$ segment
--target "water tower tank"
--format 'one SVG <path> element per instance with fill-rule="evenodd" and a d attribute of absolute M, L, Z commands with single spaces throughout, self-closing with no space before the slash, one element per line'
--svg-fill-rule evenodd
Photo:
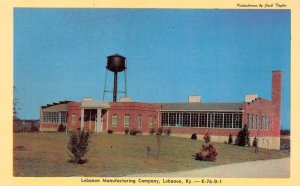
<path fill-rule="evenodd" d="M 107 58 L 107 64 L 106 68 L 110 71 L 115 72 L 121 72 L 125 70 L 126 69 L 126 65 L 125 62 L 126 58 L 118 54 L 113 55 L 109 56 Z"/>
<path fill-rule="evenodd" d="M 115 102 L 117 101 L 118 85 L 118 72 L 120 72 L 124 71 L 125 75 L 126 69 L 126 59 L 125 57 L 118 54 L 115 54 L 107 57 L 107 62 L 106 69 L 112 72 L 114 72 L 114 78 L 113 95 L 113 102 Z M 126 94 L 126 74 L 125 76 L 125 96 Z M 106 77 L 105 79 L 105 85 L 106 83 Z M 104 91 L 105 93 L 105 89 L 104 87 Z M 104 96 L 103 99 L 104 101 Z"/>

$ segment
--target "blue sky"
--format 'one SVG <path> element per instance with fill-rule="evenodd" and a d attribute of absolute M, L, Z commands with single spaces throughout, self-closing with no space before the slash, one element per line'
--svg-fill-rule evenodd
<path fill-rule="evenodd" d="M 127 58 L 127 91 L 134 101 L 147 102 L 186 102 L 189 95 L 198 95 L 202 96 L 201 102 L 243 102 L 245 94 L 254 93 L 263 98 L 271 99 L 271 76 L 272 70 L 283 70 L 282 115 L 282 128 L 290 128 L 290 10 L 220 10 L 198 9 L 43 9 L 15 8 L 14 13 L 14 84 L 16 88 L 15 96 L 19 101 L 19 117 L 27 119 L 39 119 L 39 106 L 62 100 L 71 100 L 80 101 L 82 97 L 92 97 L 97 100 L 102 100 L 105 75 L 106 57 L 113 54 L 118 53 Z M 108 73 L 108 79 L 107 90 L 112 88 L 112 73 Z M 123 74 L 119 73 L 119 89 L 123 89 Z M 106 94 L 106 101 L 112 100 L 112 95 Z"/>

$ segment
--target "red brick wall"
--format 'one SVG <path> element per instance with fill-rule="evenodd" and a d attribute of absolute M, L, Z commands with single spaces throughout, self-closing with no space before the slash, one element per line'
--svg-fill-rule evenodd
<path fill-rule="evenodd" d="M 271 101 L 260 98 L 257 98 L 257 99 L 250 103 L 245 103 L 243 106 L 244 113 L 243 116 L 243 125 L 247 123 L 247 114 L 249 114 L 250 118 L 249 116 L 250 123 L 252 123 L 251 119 L 252 113 L 255 117 L 258 116 L 258 124 L 257 129 L 251 129 L 251 127 L 249 127 L 251 137 L 268 136 L 276 136 L 276 126 L 278 122 L 278 121 L 275 120 L 274 113 L 274 109 L 273 105 Z M 261 120 L 261 116 L 268 117 L 270 117 L 271 120 L 270 125 L 270 129 L 261 129 L 261 124 L 262 126 Z"/>
<path fill-rule="evenodd" d="M 40 123 L 40 131 L 57 131 L 58 128 L 60 124 L 52 123 Z"/>
<path fill-rule="evenodd" d="M 157 128 L 159 121 L 159 116 L 160 106 L 155 104 L 151 104 L 134 102 L 111 102 L 110 105 L 110 109 L 108 115 L 108 129 L 110 129 L 114 131 L 115 132 L 124 132 L 124 131 L 126 127 L 124 127 L 124 118 L 125 114 L 129 114 L 130 116 L 130 129 L 135 128 L 140 131 L 144 133 L 148 133 L 150 128 Z M 117 127 L 113 127 L 112 124 L 112 117 L 113 113 L 118 115 L 118 120 Z M 138 124 L 138 115 L 142 115 L 142 125 L 139 129 Z M 153 122 L 152 127 L 149 127 L 149 116 L 153 116 L 152 117 Z"/>
<path fill-rule="evenodd" d="M 200 128 L 184 127 L 178 128 L 180 127 L 164 127 L 167 128 L 171 128 L 171 134 L 187 134 L 191 135 L 194 133 L 196 133 L 198 135 L 204 135 L 207 133 L 208 133 L 213 136 L 228 136 L 231 134 L 232 136 L 236 136 L 240 130 L 241 129 L 227 129 L 209 128 Z"/>
<path fill-rule="evenodd" d="M 247 119 L 247 114 L 251 114 L 258 115 L 259 117 L 258 125 L 258 129 L 250 129 L 250 136 L 253 137 L 258 136 L 262 136 L 279 137 L 280 135 L 280 118 L 281 96 L 281 81 L 282 75 L 281 71 L 273 71 L 272 74 L 272 101 L 267 100 L 265 99 L 259 98 L 250 103 L 245 103 L 243 107 L 244 112 L 243 117 L 243 124 L 245 124 Z M 265 129 L 261 129 L 261 123 L 260 116 L 270 116 L 271 120 L 271 125 L 269 130 Z"/>
<path fill-rule="evenodd" d="M 75 130 L 81 127 L 81 108 L 80 110 L 81 103 L 79 102 L 71 102 L 69 103 L 68 104 L 68 130 Z M 73 124 L 72 121 L 72 115 L 76 116 L 76 120 Z"/>

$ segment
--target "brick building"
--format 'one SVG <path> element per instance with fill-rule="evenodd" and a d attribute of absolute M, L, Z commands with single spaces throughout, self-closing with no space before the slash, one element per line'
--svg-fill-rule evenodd
<path fill-rule="evenodd" d="M 74 130 L 78 128 L 91 131 L 100 132 L 105 132 L 109 129 L 117 133 L 124 133 L 125 128 L 135 128 L 147 134 L 151 128 L 156 128 L 162 126 L 166 128 L 171 128 L 173 135 L 190 137 L 192 133 L 197 133 L 201 138 L 207 131 L 211 135 L 212 141 L 216 141 L 220 142 L 227 141 L 230 134 L 233 135 L 233 141 L 245 123 L 249 126 L 251 141 L 256 136 L 259 140 L 259 146 L 264 148 L 275 149 L 280 149 L 280 120 L 282 75 L 281 71 L 272 71 L 272 100 L 268 100 L 261 98 L 256 95 L 245 95 L 245 102 L 235 103 L 202 103 L 199 96 L 191 96 L 188 103 L 148 103 L 132 102 L 129 100 L 125 100 L 118 102 L 101 102 L 95 101 L 91 98 L 83 98 L 81 102 L 65 101 L 41 106 L 41 110 L 40 131 L 56 131 L 60 123 L 67 126 L 67 130 Z"/>

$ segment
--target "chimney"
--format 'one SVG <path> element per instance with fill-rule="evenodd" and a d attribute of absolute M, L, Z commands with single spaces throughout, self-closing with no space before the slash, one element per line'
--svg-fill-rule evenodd
<path fill-rule="evenodd" d="M 271 122 L 272 124 L 271 128 L 273 132 L 276 137 L 280 137 L 281 116 L 281 100 L 282 82 L 282 72 L 280 71 L 273 71 L 272 74 L 272 103 L 274 111 L 273 117 Z M 278 148 L 280 148 L 279 146 Z"/>
<path fill-rule="evenodd" d="M 278 110 L 280 114 L 281 103 L 281 99 L 282 83 L 282 72 L 280 71 L 273 71 L 272 74 L 272 102 L 274 106 L 275 104 L 276 111 L 278 108 Z"/>
<path fill-rule="evenodd" d="M 201 96 L 189 96 L 188 98 L 188 102 L 191 103 L 199 103 L 201 100 Z"/>

